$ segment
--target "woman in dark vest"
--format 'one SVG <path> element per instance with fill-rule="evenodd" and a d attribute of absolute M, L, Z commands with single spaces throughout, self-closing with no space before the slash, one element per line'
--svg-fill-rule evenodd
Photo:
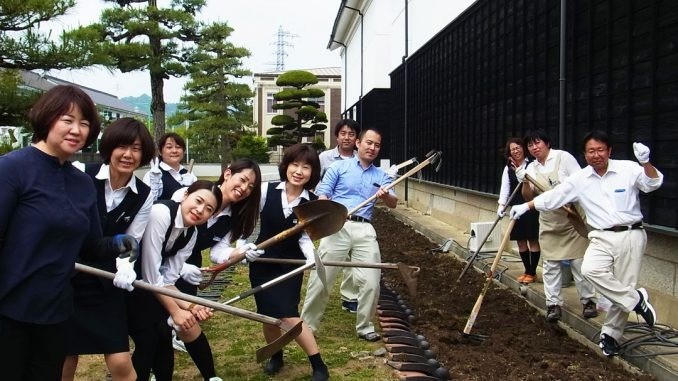
<path fill-rule="evenodd" d="M 523 274 L 516 279 L 520 282 L 528 284 L 534 282 L 536 278 L 536 270 L 540 258 L 539 233 L 539 213 L 535 210 L 531 210 L 520 219 L 516 221 L 513 229 L 510 235 L 510 239 L 517 242 L 520 257 L 525 269 Z M 499 217 L 503 217 L 503 211 L 510 194 L 520 183 L 517 178 L 514 169 L 520 167 L 525 168 L 530 161 L 527 156 L 527 150 L 522 139 L 518 138 L 511 138 L 506 142 L 505 155 L 507 164 L 504 168 L 502 175 L 498 210 L 497 212 Z M 515 205 L 522 204 L 524 200 L 519 190 L 508 205 Z"/>
<path fill-rule="evenodd" d="M 153 140 L 145 125 L 132 118 L 122 118 L 111 123 L 104 131 L 99 148 L 103 163 L 83 165 L 79 163 L 73 164 L 88 174 L 92 179 L 97 190 L 97 203 L 103 234 L 109 236 L 127 233 L 140 242 L 148 220 L 153 202 L 149 187 L 134 175 L 134 170 L 149 163 L 155 152 Z M 62 381 L 74 379 L 79 354 L 104 354 L 105 361 L 113 380 L 135 380 L 136 376 L 130 357 L 124 291 L 113 287 L 110 281 L 82 273 L 77 273 L 72 280 L 74 292 L 75 312 L 66 324 L 67 344 L 67 355 L 62 374 Z M 112 272 L 116 272 L 116 259 L 111 258 L 100 261 L 79 261 L 84 264 Z"/>
<path fill-rule="evenodd" d="M 279 167 L 280 182 L 270 182 L 262 184 L 261 201 L 261 219 L 260 232 L 257 242 L 261 242 L 296 224 L 295 216 L 292 211 L 293 207 L 318 198 L 309 191 L 316 186 L 320 179 L 320 165 L 317 153 L 310 145 L 296 144 L 286 149 Z M 299 274 L 274 286 L 254 294 L 258 313 L 278 318 L 287 324 L 293 325 L 301 321 L 299 311 L 300 295 L 304 274 Z M 307 233 L 303 232 L 268 247 L 262 257 L 302 259 L 313 261 L 314 245 Z M 320 355 L 318 346 L 310 329 L 304 323 L 301 334 L 295 339 L 308 356 L 312 369 L 312 381 L 329 380 L 328 370 Z M 300 266 L 294 265 L 260 263 L 255 261 L 250 264 L 250 281 L 253 288 Z M 283 366 L 283 354 L 281 350 L 265 363 L 264 372 L 268 374 L 276 374 Z M 282 335 L 278 326 L 263 324 L 263 334 L 268 344 Z"/>
<path fill-rule="evenodd" d="M 142 239 L 140 268 L 143 280 L 152 285 L 176 289 L 174 285 L 186 260 L 191 254 L 197 238 L 196 226 L 205 223 L 221 206 L 222 194 L 218 187 L 210 181 L 198 180 L 187 189 L 183 199 L 180 203 L 170 200 L 161 200 L 152 206 L 150 218 Z M 174 366 L 174 358 L 169 323 L 177 329 L 189 335 L 200 329 L 197 323 L 209 319 L 212 314 L 211 309 L 159 294 L 155 295 L 141 290 L 134 290 L 128 307 L 130 316 L 130 333 L 135 345 L 132 361 L 139 380 L 148 380 L 152 369 L 157 381 L 171 380 Z"/>
<path fill-rule="evenodd" d="M 186 148 L 186 144 L 183 138 L 175 133 L 166 133 L 159 139 L 158 146 L 159 158 L 155 158 L 151 163 L 151 169 L 143 176 L 143 181 L 151 187 L 151 192 L 155 200 L 166 200 L 170 199 L 173 193 L 180 188 L 189 186 L 197 180 L 196 176 L 181 165 Z"/>
<path fill-rule="evenodd" d="M 224 170 L 217 183 L 222 193 L 221 208 L 202 225 L 197 226 L 197 238 L 191 255 L 183 266 L 176 286 L 181 292 L 197 295 L 197 287 L 202 279 L 200 268 L 202 267 L 202 251 L 210 248 L 210 256 L 213 262 L 221 264 L 227 261 L 232 264 L 238 263 L 244 258 L 254 259 L 258 254 L 253 243 L 233 249 L 232 245 L 236 240 L 247 238 L 252 234 L 258 218 L 261 184 L 261 174 L 258 164 L 248 159 L 241 159 L 233 162 Z M 176 334 L 200 371 L 205 381 L 214 376 L 214 368 L 211 348 L 205 335 L 199 329 L 189 332 L 180 331 Z M 178 202 L 183 198 L 185 187 L 176 191 L 172 199 Z"/>

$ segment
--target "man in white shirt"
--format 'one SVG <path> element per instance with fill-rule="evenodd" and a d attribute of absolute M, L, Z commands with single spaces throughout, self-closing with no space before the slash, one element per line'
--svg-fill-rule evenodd
<path fill-rule="evenodd" d="M 337 142 L 337 146 L 332 149 L 321 152 L 319 157 L 321 168 L 321 179 L 330 165 L 336 161 L 355 157 L 357 154 L 355 144 L 361 130 L 359 123 L 351 119 L 343 119 L 335 123 L 334 132 Z M 350 267 L 343 269 L 343 279 L 341 283 L 340 292 L 342 303 L 342 309 L 353 313 L 357 313 L 358 293 L 358 288 L 353 281 L 352 270 Z"/>
<path fill-rule="evenodd" d="M 640 165 L 627 160 L 610 160 L 612 149 L 607 134 L 602 131 L 593 131 L 585 135 L 583 149 L 588 166 L 575 173 L 553 189 L 538 196 L 533 200 L 513 207 L 510 218 L 517 219 L 529 209 L 543 211 L 556 209 L 572 201 L 577 201 L 586 212 L 588 224 L 594 229 L 589 234 L 590 243 L 586 251 L 581 270 L 583 274 L 594 286 L 596 290 L 612 302 L 601 331 L 600 346 L 605 356 L 613 356 L 619 353 L 618 341 L 622 336 L 629 312 L 634 311 L 640 315 L 650 327 L 656 322 L 656 314 L 649 301 L 649 296 L 644 288 L 635 289 L 647 240 L 642 224 L 639 196 L 639 190 L 647 193 L 658 189 L 663 182 L 663 175 L 649 161 L 650 149 L 641 143 L 633 143 L 634 153 Z"/>

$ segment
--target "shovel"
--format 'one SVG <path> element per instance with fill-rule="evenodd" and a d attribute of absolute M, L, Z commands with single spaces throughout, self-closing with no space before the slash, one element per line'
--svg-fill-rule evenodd
<path fill-rule="evenodd" d="M 293 209 L 293 210 L 299 222 L 293 227 L 285 230 L 257 245 L 256 249 L 264 249 L 274 244 L 286 239 L 304 229 L 312 240 L 317 240 L 326 236 L 333 234 L 341 229 L 345 221 L 346 211 L 346 207 L 336 202 L 328 200 L 316 200 L 301 204 Z M 212 272 L 210 279 L 198 287 L 202 290 L 210 285 L 218 274 L 229 266 L 228 262 L 214 266 L 202 271 Z"/>
<path fill-rule="evenodd" d="M 132 285 L 137 288 L 194 303 L 244 318 L 266 324 L 277 326 L 285 333 L 277 339 L 256 351 L 256 356 L 257 362 L 261 362 L 267 359 L 280 350 L 288 343 L 298 336 L 302 330 L 302 323 L 301 321 L 294 325 L 287 325 L 281 320 L 253 312 L 225 305 L 192 295 L 182 293 L 178 291 L 162 287 L 155 286 L 139 280 L 135 280 Z M 75 263 L 75 270 L 111 280 L 116 276 L 112 273 L 78 263 Z"/>
<path fill-rule="evenodd" d="M 408 293 L 412 296 L 416 296 L 418 275 L 420 271 L 420 267 L 414 266 L 409 266 L 403 263 L 380 263 L 360 262 L 338 261 L 324 261 L 321 263 L 325 266 L 369 268 L 390 269 L 398 269 L 408 289 Z M 299 264 L 303 264 L 305 260 L 295 259 L 269 258 L 259 258 L 256 262 L 269 263 L 278 263 Z"/>
<path fill-rule="evenodd" d="M 567 217 L 570 222 L 575 230 L 583 237 L 588 239 L 588 230 L 582 218 L 576 209 L 567 205 L 565 205 L 560 208 L 567 213 Z M 543 186 L 543 185 L 529 175 L 526 173 L 525 178 L 541 193 L 548 191 Z"/>
<path fill-rule="evenodd" d="M 517 220 L 511 219 L 504 236 L 500 244 L 496 255 L 489 270 L 485 284 L 476 301 L 467 321 L 466 325 L 463 331 L 462 337 L 466 338 L 474 342 L 483 342 L 487 337 L 486 335 L 472 334 L 470 333 L 477 317 L 485 295 L 489 288 L 494 277 L 494 272 L 501 258 L 504 248 L 508 242 L 510 237 L 510 234 Z"/>
<path fill-rule="evenodd" d="M 258 258 L 255 262 L 274 262 L 265 260 L 277 260 L 273 263 L 284 263 L 303 264 L 303 266 L 297 268 L 287 273 L 281 275 L 271 280 L 244 292 L 223 303 L 225 305 L 229 305 L 233 303 L 279 283 L 305 271 L 305 270 L 315 266 L 318 278 L 325 288 L 326 284 L 326 277 L 324 265 L 314 249 L 314 263 L 307 263 L 303 260 L 275 258 Z"/>
<path fill-rule="evenodd" d="M 493 230 L 497 225 L 499 221 L 502 217 L 497 216 L 492 226 L 478 248 L 469 259 L 467 263 L 457 279 L 457 282 L 459 282 L 471 266 L 476 258 L 480 252 L 482 247 L 487 241 L 491 234 Z M 519 183 L 513 191 L 506 202 L 502 210 L 502 213 L 505 213 L 510 203 L 514 197 L 521 188 L 522 183 Z"/>

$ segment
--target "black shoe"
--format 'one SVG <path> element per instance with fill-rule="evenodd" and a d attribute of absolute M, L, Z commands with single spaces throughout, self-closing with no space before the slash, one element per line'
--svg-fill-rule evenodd
<path fill-rule="evenodd" d="M 314 370 L 312 374 L 312 381 L 325 381 L 329 380 L 329 373 L 327 368 L 325 367 L 326 368 L 318 369 Z"/>
<path fill-rule="evenodd" d="M 358 337 L 364 340 L 371 342 L 375 342 L 380 340 L 381 338 L 382 337 L 378 334 L 374 332 L 368 332 L 370 333 L 363 334 L 359 334 Z"/>
<path fill-rule="evenodd" d="M 357 308 L 358 302 L 356 301 L 342 301 L 341 307 L 342 309 L 351 313 L 357 313 Z"/>
<path fill-rule="evenodd" d="M 552 305 L 547 307 L 546 320 L 548 322 L 556 322 L 560 319 L 562 315 L 561 308 L 559 305 Z"/>
<path fill-rule="evenodd" d="M 614 356 L 619 354 L 619 346 L 616 340 L 610 336 L 606 334 L 602 333 L 600 336 L 600 340 L 599 345 L 602 351 L 605 356 Z"/>
<path fill-rule="evenodd" d="M 636 290 L 640 296 L 640 300 L 634 309 L 634 311 L 643 317 L 648 326 L 653 327 L 656 321 L 656 313 L 653 307 L 649 301 L 649 296 L 647 292 L 644 288 L 640 288 Z"/>
<path fill-rule="evenodd" d="M 284 361 L 273 358 L 270 358 L 265 364 L 263 368 L 264 373 L 268 375 L 272 375 L 276 374 L 280 371 L 284 364 Z"/>
<path fill-rule="evenodd" d="M 590 300 L 585 304 L 584 303 L 583 312 L 583 317 L 587 319 L 597 317 L 598 315 L 596 303 Z"/>

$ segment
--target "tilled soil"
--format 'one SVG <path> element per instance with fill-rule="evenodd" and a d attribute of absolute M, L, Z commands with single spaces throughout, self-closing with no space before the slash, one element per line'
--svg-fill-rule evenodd
<path fill-rule="evenodd" d="M 431 254 L 428 250 L 438 246 L 396 219 L 386 211 L 377 208 L 373 222 L 380 246 L 382 262 L 402 262 L 421 267 L 416 298 L 407 297 L 407 291 L 397 271 L 383 271 L 385 285 L 403 296 L 416 317 L 411 330 L 425 336 L 440 363 L 448 370 L 452 380 L 653 380 L 650 376 L 633 374 L 569 337 L 559 325 L 547 323 L 542 315 L 522 298 L 510 291 L 493 284 L 486 294 L 472 332 L 487 335 L 486 339 L 479 343 L 467 339 L 461 334 L 486 278 L 475 271 L 468 271 L 459 283 L 455 282 L 465 265 L 451 255 Z"/>

